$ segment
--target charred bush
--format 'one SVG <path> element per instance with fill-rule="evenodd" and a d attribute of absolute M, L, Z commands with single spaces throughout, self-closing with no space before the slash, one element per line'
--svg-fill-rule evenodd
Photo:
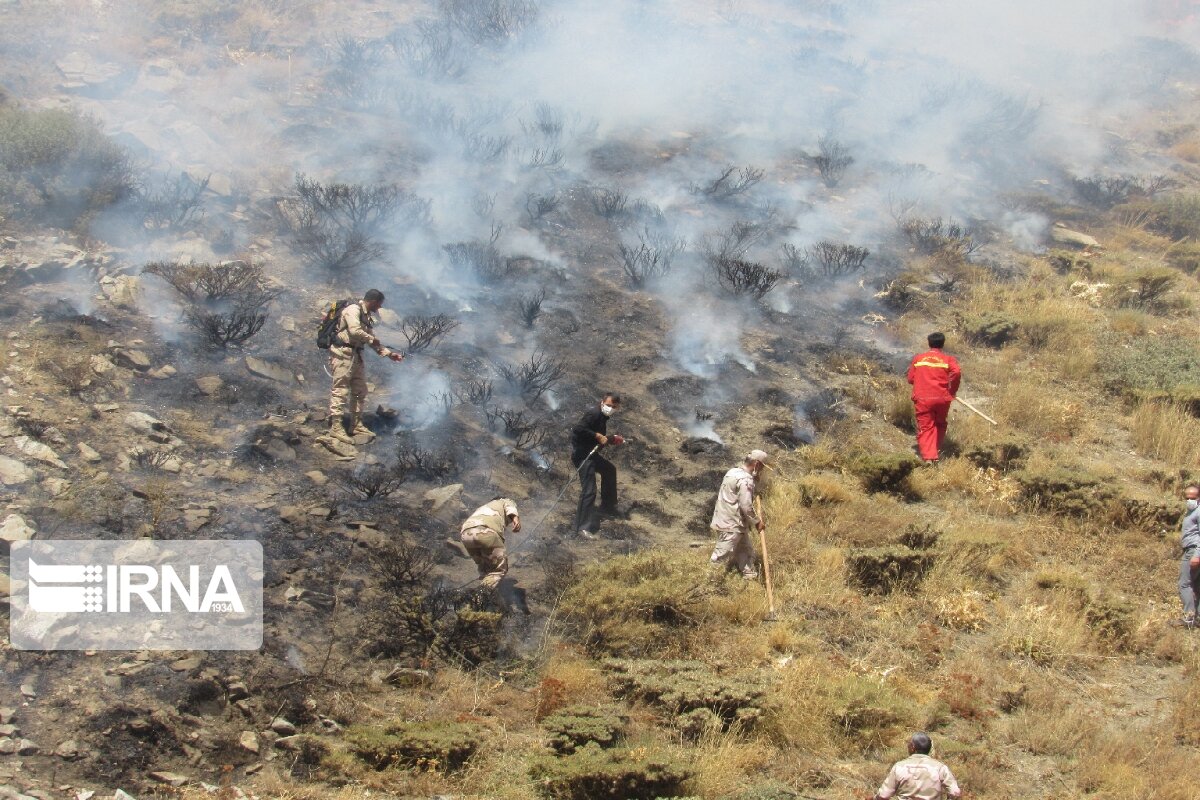
<path fill-rule="evenodd" d="M 525 207 L 530 225 L 535 225 L 544 217 L 557 209 L 560 203 L 560 197 L 555 193 L 547 194 L 527 193 Z"/>
<path fill-rule="evenodd" d="M 561 110 L 545 103 L 539 103 L 535 109 L 534 120 L 528 122 L 523 120 L 521 124 L 522 129 L 527 136 L 538 138 L 548 143 L 555 143 L 561 139 L 565 126 L 564 116 Z"/>
<path fill-rule="evenodd" d="M 464 123 L 457 126 L 457 131 L 460 141 L 462 155 L 469 160 L 485 164 L 498 161 L 507 155 L 512 146 L 512 137 L 504 135 L 490 135 L 485 132 L 472 129 Z"/>
<path fill-rule="evenodd" d="M 547 391 L 551 390 L 566 374 L 565 364 L 561 361 L 553 358 L 538 350 L 527 360 L 515 366 L 504 362 L 497 362 L 496 370 L 505 382 L 529 402 L 534 401 Z"/>
<path fill-rule="evenodd" d="M 941 254 L 962 257 L 970 255 L 980 248 L 985 242 L 980 232 L 956 222 L 952 219 L 934 218 L 904 217 L 897 222 L 900 232 L 918 252 L 927 255 Z"/>
<path fill-rule="evenodd" d="M 486 220 L 490 218 L 494 210 L 497 196 L 496 194 L 489 194 L 482 192 L 478 192 L 473 195 L 471 202 L 471 206 L 474 213 L 482 220 Z"/>
<path fill-rule="evenodd" d="M 79 397 L 89 388 L 93 386 L 96 379 L 90 357 L 85 355 L 67 356 L 55 362 L 52 366 L 55 375 L 69 394 L 74 397 Z"/>
<path fill-rule="evenodd" d="M 794 245 L 789 243 L 782 245 L 782 264 L 797 278 L 802 280 L 825 279 L 832 279 L 852 274 L 865 269 L 865 261 L 870 254 L 868 249 L 848 244 L 823 240 L 802 250 Z"/>
<path fill-rule="evenodd" d="M 354 269 L 381 257 L 387 250 L 379 238 L 384 230 L 396 222 L 409 226 L 427 225 L 430 218 L 430 202 L 391 184 L 368 186 L 362 184 L 328 183 L 324 184 L 300 174 L 295 181 L 296 196 L 281 202 L 279 206 L 284 225 L 292 235 L 295 247 L 309 265 L 336 271 Z"/>
<path fill-rule="evenodd" d="M 638 242 L 636 246 L 622 242 L 618 244 L 618 253 L 622 261 L 623 270 L 635 288 L 642 288 L 650 281 L 663 277 L 669 273 L 674 260 L 684 249 L 686 243 L 681 239 L 677 239 L 655 233 L 646 228 L 638 236 Z"/>
<path fill-rule="evenodd" d="M 402 469 L 396 466 L 389 467 L 379 464 L 363 465 L 353 470 L 342 473 L 336 481 L 350 495 L 364 500 L 381 499 L 389 497 L 401 488 L 408 476 Z"/>
<path fill-rule="evenodd" d="M 527 169 L 555 169 L 561 166 L 565 156 L 563 150 L 557 147 L 535 147 L 528 152 L 524 164 Z"/>
<path fill-rule="evenodd" d="M 542 306 L 548 294 L 544 288 L 536 292 L 529 295 L 524 296 L 518 300 L 518 307 L 519 315 L 526 328 L 533 328 L 536 321 L 542 313 Z"/>
<path fill-rule="evenodd" d="M 223 348 L 242 345 L 262 329 L 268 317 L 269 306 L 276 296 L 274 291 L 264 287 L 260 287 L 221 301 L 188 303 L 184 309 L 184 318 L 208 345 Z"/>
<path fill-rule="evenodd" d="M 377 76 L 387 59 L 386 45 L 384 41 L 363 39 L 346 35 L 337 35 L 333 48 L 332 67 L 325 77 L 325 84 L 329 91 L 352 107 L 369 108 L 382 100 L 382 94 L 378 87 Z"/>
<path fill-rule="evenodd" d="M 509 276 L 512 271 L 512 265 L 509 259 L 503 257 L 495 247 L 493 238 L 493 242 L 472 241 L 443 245 L 443 250 L 447 255 L 452 265 L 456 268 L 470 270 L 483 284 L 493 284 Z"/>
<path fill-rule="evenodd" d="M 135 188 L 133 169 L 126 151 L 105 135 L 94 120 L 73 112 L 58 110 L 28 110 L 10 105 L 0 107 L 0 210 L 9 215 L 36 218 L 48 224 L 69 227 L 85 221 L 110 206 L 132 196 Z"/>
<path fill-rule="evenodd" d="M 539 6 L 531 0 L 439 0 L 438 8 L 445 21 L 477 44 L 499 45 L 515 37 L 535 23 L 539 13 Z"/>
<path fill-rule="evenodd" d="M 733 257 L 717 257 L 711 262 L 719 284 L 725 289 L 738 296 L 747 295 L 761 300 L 778 282 L 784 276 L 781 272 L 768 268 L 761 264 Z"/>
<path fill-rule="evenodd" d="M 146 183 L 137 188 L 134 203 L 141 213 L 145 227 L 153 229 L 179 230 L 186 228 L 203 217 L 203 196 L 211 179 L 207 176 L 200 180 L 196 180 L 186 173 L 181 173 L 174 177 L 166 177 Z"/>
<path fill-rule="evenodd" d="M 394 36 L 389 39 L 395 52 L 413 74 L 418 76 L 454 80 L 463 76 L 467 68 L 459 44 L 455 39 L 454 29 L 443 21 L 433 22 L 422 21 L 415 25 L 416 35 L 410 37 Z"/>
<path fill-rule="evenodd" d="M 521 450 L 536 448 L 544 442 L 547 432 L 541 421 L 532 418 L 522 411 L 503 408 L 495 408 L 485 411 L 490 428 L 494 431 L 502 426 L 503 434 L 512 441 L 515 448 Z"/>
<path fill-rule="evenodd" d="M 411 593 L 413 589 L 424 585 L 436 562 L 434 555 L 430 550 L 402 536 L 392 544 L 386 546 L 376 562 L 380 568 L 380 588 L 390 594 L 402 594 Z"/>
<path fill-rule="evenodd" d="M 715 201 L 728 201 L 745 194 L 762 180 L 765 174 L 764 170 L 750 166 L 740 167 L 731 164 L 725 167 L 719 176 L 705 184 L 698 184 L 693 187 L 695 192 Z"/>
<path fill-rule="evenodd" d="M 170 462 L 172 457 L 169 452 L 141 447 L 136 447 L 128 452 L 131 468 L 143 471 L 152 471 L 161 469 Z"/>
<path fill-rule="evenodd" d="M 1173 181 L 1166 176 L 1160 175 L 1141 177 L 1126 175 L 1117 176 L 1096 176 L 1072 179 L 1071 186 L 1077 197 L 1084 203 L 1106 210 L 1135 199 L 1148 199 L 1172 185 Z"/>
<path fill-rule="evenodd" d="M 466 403 L 482 407 L 486 405 L 492 398 L 494 393 L 494 385 L 490 379 L 479 377 L 470 377 L 457 391 L 459 402 Z"/>
<path fill-rule="evenodd" d="M 261 263 L 247 261 L 232 261 L 215 264 L 205 263 L 186 263 L 150 262 L 144 268 L 142 273 L 154 275 L 162 279 L 184 299 L 193 302 L 216 302 L 236 298 L 241 295 L 258 291 L 266 286 L 266 277 Z"/>
<path fill-rule="evenodd" d="M 407 442 L 403 442 L 397 446 L 396 469 L 403 472 L 406 476 L 422 480 L 440 480 L 458 474 L 461 466 L 452 452 L 445 450 L 436 451 L 423 448 Z"/>
<path fill-rule="evenodd" d="M 243 344 L 260 331 L 267 321 L 270 304 L 278 293 L 268 285 L 261 265 L 253 262 L 234 261 L 214 265 L 206 263 L 190 264 L 150 263 L 142 271 L 160 277 L 172 287 L 181 298 L 184 318 L 207 344 L 222 348 Z"/>
<path fill-rule="evenodd" d="M 628 195 L 620 190 L 608 188 L 596 188 L 590 194 L 591 204 L 596 213 L 606 219 L 613 219 L 624 213 L 628 202 Z"/>
<path fill-rule="evenodd" d="M 903 493 L 907 488 L 907 480 L 912 471 L 922 464 L 912 453 L 891 453 L 893 454 L 863 455 L 854 460 L 850 466 L 851 472 L 860 478 L 866 490 L 872 492 L 886 492 Z"/>
<path fill-rule="evenodd" d="M 459 322 L 445 314 L 440 314 L 432 316 L 417 316 L 407 317 L 402 324 L 400 329 L 408 345 L 408 353 L 414 353 L 422 352 L 432 346 L 439 340 L 459 326 Z"/>
<path fill-rule="evenodd" d="M 830 137 L 823 136 L 818 139 L 818 154 L 813 159 L 813 163 L 817 168 L 823 183 L 830 188 L 836 187 L 844 175 L 846 170 L 854 161 L 848 150 L 844 145 Z"/>

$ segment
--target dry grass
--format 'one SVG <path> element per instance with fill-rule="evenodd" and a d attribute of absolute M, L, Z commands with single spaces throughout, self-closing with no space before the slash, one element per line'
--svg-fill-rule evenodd
<path fill-rule="evenodd" d="M 1135 409 L 1132 420 L 1133 441 L 1140 452 L 1149 457 L 1156 458 L 1172 466 L 1194 466 L 1200 464 L 1200 421 L 1179 405 L 1173 403 L 1143 402 Z"/>

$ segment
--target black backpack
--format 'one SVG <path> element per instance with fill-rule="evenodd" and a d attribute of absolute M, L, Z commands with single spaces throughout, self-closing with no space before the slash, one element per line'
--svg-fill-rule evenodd
<path fill-rule="evenodd" d="M 319 349 L 326 350 L 335 344 L 343 309 L 357 301 L 353 299 L 344 299 L 335 302 L 330 305 L 321 320 L 317 333 L 316 342 Z"/>

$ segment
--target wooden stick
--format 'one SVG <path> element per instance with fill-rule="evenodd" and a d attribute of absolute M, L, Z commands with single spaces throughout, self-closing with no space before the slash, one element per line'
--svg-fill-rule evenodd
<path fill-rule="evenodd" d="M 775 615 L 775 609 L 773 595 L 773 590 L 769 563 L 765 530 L 765 525 L 764 529 L 759 532 L 760 546 L 762 556 L 765 582 L 769 607 L 769 612 L 768 619 L 774 619 Z M 760 499 L 756 496 L 754 500 L 756 513 L 761 521 L 763 519 Z"/>
<path fill-rule="evenodd" d="M 983 418 L 994 426 L 999 424 L 995 420 L 982 412 L 969 402 L 959 397 L 955 397 L 956 400 L 973 412 Z"/>

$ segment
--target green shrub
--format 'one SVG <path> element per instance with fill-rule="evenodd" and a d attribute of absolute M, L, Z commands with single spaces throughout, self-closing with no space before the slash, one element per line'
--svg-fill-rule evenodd
<path fill-rule="evenodd" d="M 1044 508 L 1058 515 L 1082 517 L 1094 514 L 1102 510 L 1115 496 L 1115 491 L 1096 477 L 1086 472 L 1062 467 L 1054 467 L 1043 471 L 1024 470 L 1014 473 L 1014 477 L 1020 487 L 1025 500 L 1036 507 Z"/>
<path fill-rule="evenodd" d="M 634 555 L 609 559 L 584 571 L 579 580 L 564 596 L 561 605 L 565 621 L 577 627 L 580 637 L 593 652 L 621 655 L 640 655 L 659 651 L 682 633 L 700 624 L 708 614 L 704 600 L 722 590 L 710 580 L 706 560 L 662 551 L 649 551 Z"/>
<path fill-rule="evenodd" d="M 1018 439 L 1007 437 L 977 444 L 970 447 L 964 454 L 975 465 L 983 469 L 995 469 L 1001 471 L 1013 469 L 1023 460 L 1027 452 L 1027 445 Z"/>
<path fill-rule="evenodd" d="M 394 723 L 384 727 L 359 726 L 351 728 L 346 735 L 351 751 L 362 761 L 378 770 L 396 767 L 445 772 L 457 769 L 467 762 L 482 744 L 482 737 L 476 728 L 461 723 L 439 722 Z"/>
<path fill-rule="evenodd" d="M 613 746 L 620 738 L 627 719 L 615 708 L 597 708 L 577 706 L 562 709 L 546 717 L 541 723 L 550 734 L 548 745 L 557 752 L 563 754 L 570 754 L 580 747 L 589 743 L 594 743 L 601 748 Z"/>
<path fill-rule="evenodd" d="M 753 724 L 764 713 L 764 702 L 770 688 L 769 682 L 760 673 L 720 674 L 710 666 L 698 661 L 610 660 L 605 662 L 615 694 L 627 700 L 650 703 L 678 716 L 700 709 L 711 711 L 720 721 L 724 729 L 736 723 L 744 726 Z"/>
<path fill-rule="evenodd" d="M 962 322 L 962 328 L 968 340 L 974 343 L 999 348 L 1013 339 L 1020 326 L 1019 321 L 1014 317 L 1006 313 L 994 311 L 989 311 L 976 315 L 971 315 L 964 318 Z"/>
<path fill-rule="evenodd" d="M 1093 633 L 1101 643 L 1115 650 L 1126 650 L 1130 644 L 1134 628 L 1133 605 L 1123 597 L 1118 597 L 1103 591 L 1090 597 L 1084 610 L 1087 621 Z"/>
<path fill-rule="evenodd" d="M 692 776 L 692 771 L 681 756 L 653 745 L 637 747 L 604 749 L 589 743 L 568 756 L 541 756 L 531 760 L 530 773 L 542 793 L 553 800 L 595 800 L 599 798 L 627 798 L 631 800 L 651 800 L 679 795 L 682 784 Z"/>
<path fill-rule="evenodd" d="M 1151 228 L 1173 239 L 1200 239 L 1200 193 L 1173 195 L 1156 200 L 1148 205 L 1149 217 L 1148 223 Z"/>
<path fill-rule="evenodd" d="M 1200 386 L 1200 360 L 1193 342 L 1180 337 L 1141 337 L 1128 344 L 1106 347 L 1100 364 L 1110 390 L 1128 393 L 1134 390 L 1150 390 L 1169 391 L 1181 386 Z"/>
<path fill-rule="evenodd" d="M 830 688 L 830 708 L 833 721 L 842 734 L 863 749 L 871 749 L 886 745 L 896 737 L 913 715 L 912 702 L 900 696 L 889 686 L 875 676 L 849 673 Z"/>
<path fill-rule="evenodd" d="M 851 462 L 850 471 L 860 479 L 867 490 L 873 492 L 902 492 L 905 488 L 908 477 L 922 462 L 911 453 L 891 453 L 878 455 L 868 454 L 860 456 Z"/>
<path fill-rule="evenodd" d="M 1164 500 L 1151 500 L 1122 496 L 1117 501 L 1114 507 L 1114 522 L 1121 527 L 1139 530 L 1155 536 L 1165 530 L 1173 529 L 1178 526 L 1181 512 L 1177 503 Z"/>
<path fill-rule="evenodd" d="M 1166 255 L 1166 260 L 1169 265 L 1189 275 L 1196 275 L 1200 268 L 1200 242 L 1180 242 L 1171 248 Z"/>
<path fill-rule="evenodd" d="M 36 217 L 49 224 L 69 227 L 130 195 L 133 189 L 133 176 L 128 156 L 122 148 L 102 133 L 95 121 L 72 112 L 57 110 L 28 110 L 3 106 L 0 110 L 0 204 L 10 215 Z"/>
<path fill-rule="evenodd" d="M 918 586 L 934 563 L 935 557 L 930 553 L 912 549 L 906 546 L 889 546 L 851 551 L 846 558 L 847 582 L 853 587 L 861 591 L 879 594 L 886 594 L 898 591 L 912 591 Z"/>
<path fill-rule="evenodd" d="M 1174 269 L 1149 267 L 1137 270 L 1122 280 L 1112 288 L 1110 296 L 1114 305 L 1120 308 L 1134 308 L 1154 313 L 1168 310 L 1170 306 L 1168 296 L 1177 283 L 1178 274 Z"/>

